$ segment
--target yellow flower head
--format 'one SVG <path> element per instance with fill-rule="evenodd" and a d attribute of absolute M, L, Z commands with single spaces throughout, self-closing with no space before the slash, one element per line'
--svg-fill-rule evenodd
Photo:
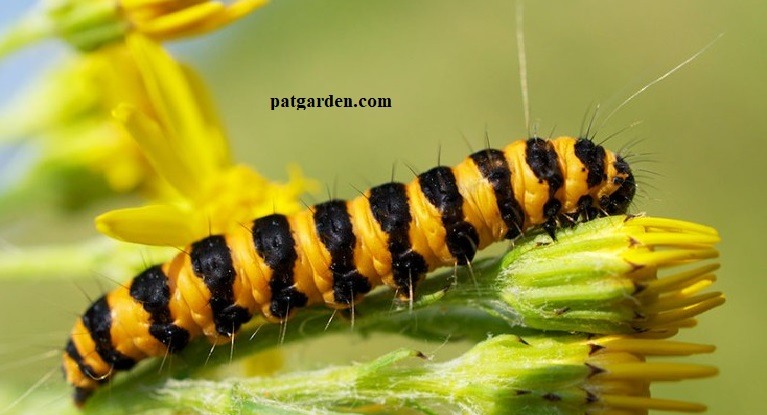
<path fill-rule="evenodd" d="M 648 409 L 675 412 L 702 412 L 706 406 L 691 402 L 663 399 L 652 396 L 650 388 L 654 382 L 678 381 L 715 376 L 718 372 L 717 368 L 698 364 L 650 361 L 655 357 L 677 357 L 714 352 L 715 346 L 622 335 L 589 338 L 583 335 L 567 335 L 551 333 L 526 336 L 500 335 L 478 344 L 462 356 L 450 362 L 434 365 L 439 369 L 434 373 L 444 380 L 441 386 L 455 395 L 477 400 L 479 408 L 474 413 L 497 414 L 555 413 L 560 414 L 647 414 Z M 408 385 L 417 390 L 417 383 L 413 381 Z M 485 402 L 477 397 L 490 396 Z"/>
<path fill-rule="evenodd" d="M 164 193 L 164 204 L 112 211 L 98 217 L 96 223 L 100 231 L 117 239 L 151 245 L 181 246 L 213 233 L 225 233 L 260 215 L 276 212 L 289 213 L 300 209 L 298 197 L 310 184 L 301 175 L 297 168 L 291 169 L 289 184 L 273 184 L 246 166 L 231 164 L 228 146 L 213 108 L 201 83 L 190 70 L 179 65 L 168 56 L 159 45 L 141 36 L 133 35 L 127 39 L 128 47 L 134 55 L 154 111 L 153 116 L 128 103 L 114 110 L 114 115 L 139 145 L 150 162 L 169 185 Z"/>
<path fill-rule="evenodd" d="M 714 352 L 715 346 L 634 336 L 615 335 L 595 338 L 582 343 L 588 347 L 588 356 L 584 362 L 588 369 L 588 377 L 581 388 L 587 393 L 589 402 L 587 414 L 646 414 L 648 410 L 656 410 L 672 412 L 701 412 L 706 410 L 705 406 L 697 403 L 652 397 L 650 386 L 656 382 L 681 381 L 718 375 L 717 367 L 686 363 L 648 361 L 654 357 L 676 357 Z"/>
<path fill-rule="evenodd" d="M 42 39 L 54 37 L 62 38 L 79 50 L 84 51 L 91 51 L 107 45 L 120 42 L 130 33 L 139 33 L 157 40 L 163 40 L 197 35 L 218 29 L 246 15 L 252 11 L 266 4 L 267 0 L 234 0 L 229 2 L 208 0 L 44 0 L 43 11 L 35 10 L 26 18 L 0 37 L 0 57 Z"/>

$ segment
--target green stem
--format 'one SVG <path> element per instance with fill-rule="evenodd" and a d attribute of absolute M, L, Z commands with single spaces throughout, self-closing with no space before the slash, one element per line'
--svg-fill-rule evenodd
<path fill-rule="evenodd" d="M 98 237 L 79 244 L 41 246 L 30 248 L 6 248 L 0 252 L 0 281 L 37 279 L 71 281 L 73 276 L 81 277 L 91 275 L 95 272 L 105 275 L 121 275 L 132 272 L 140 268 L 143 264 L 142 256 L 137 253 L 135 246 L 121 243 L 105 237 Z M 141 247 L 142 251 L 150 256 L 165 257 L 173 248 Z"/>
<path fill-rule="evenodd" d="M 53 37 L 55 33 L 54 23 L 44 14 L 39 11 L 37 13 L 33 13 L 24 18 L 0 36 L 0 60 L 9 55 L 23 48 L 47 38 Z"/>
<path fill-rule="evenodd" d="M 481 413 L 569 414 L 582 413 L 589 400 L 582 386 L 591 370 L 584 363 L 590 348 L 581 341 L 584 337 L 563 335 L 547 337 L 531 335 L 526 341 L 514 335 L 501 335 L 479 343 L 460 357 L 443 363 L 432 363 L 421 353 L 408 349 L 401 349 L 364 364 L 328 368 L 273 377 L 257 377 L 214 382 L 202 380 L 169 380 L 139 401 L 119 393 L 100 400 L 93 413 L 133 413 L 167 408 L 177 412 L 205 414 L 267 414 L 300 413 L 334 414 L 338 411 L 358 413 L 388 413 L 401 410 L 405 413 Z M 556 393 L 556 399 L 545 398 Z"/>
<path fill-rule="evenodd" d="M 122 39 L 130 25 L 120 16 L 116 1 L 64 1 L 54 4 L 51 8 L 34 10 L 9 30 L 0 36 L 0 59 L 44 39 L 58 37 L 62 38 L 81 51 L 90 51 L 102 46 Z"/>
<path fill-rule="evenodd" d="M 431 371 L 423 365 L 400 368 L 396 365 L 406 359 L 421 356 L 413 350 L 400 349 L 368 363 L 355 366 L 333 367 L 311 372 L 299 373 L 276 378 L 262 377 L 218 383 L 202 381 L 173 381 L 168 383 L 168 389 L 162 390 L 156 395 L 158 401 L 172 400 L 171 406 L 175 410 L 199 412 L 199 408 L 206 408 L 204 412 L 217 413 L 256 413 L 260 414 L 303 413 L 335 414 L 335 408 L 351 409 L 369 405 L 377 405 L 393 408 L 403 406 L 417 397 L 424 401 L 444 398 L 444 386 L 437 392 L 426 392 L 424 388 L 416 392 L 412 384 L 419 375 L 428 375 Z"/>
<path fill-rule="evenodd" d="M 129 26 L 128 22 L 124 21 L 119 14 L 116 1 L 96 1 L 83 6 L 82 2 L 49 11 L 53 19 L 58 23 L 58 34 L 67 41 L 81 51 L 90 51 L 123 38 Z"/>

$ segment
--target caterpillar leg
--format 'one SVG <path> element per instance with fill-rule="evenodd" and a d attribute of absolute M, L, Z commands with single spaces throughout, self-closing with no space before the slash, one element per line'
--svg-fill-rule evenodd
<path fill-rule="evenodd" d="M 554 217 L 550 217 L 547 221 L 542 224 L 542 227 L 547 234 L 551 237 L 553 241 L 556 241 L 556 231 L 559 227 L 558 220 Z"/>

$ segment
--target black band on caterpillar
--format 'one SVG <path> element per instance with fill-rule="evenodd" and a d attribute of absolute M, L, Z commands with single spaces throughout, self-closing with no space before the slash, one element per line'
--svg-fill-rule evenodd
<path fill-rule="evenodd" d="M 188 331 L 172 323 L 170 315 L 169 303 L 170 299 L 170 290 L 167 277 L 160 266 L 156 265 L 149 268 L 133 279 L 130 288 L 130 296 L 140 303 L 144 309 L 150 314 L 150 322 L 149 333 L 167 347 L 170 353 L 182 350 L 188 343 L 190 336 Z"/>
<path fill-rule="evenodd" d="M 549 198 L 543 207 L 543 215 L 548 219 L 543 225 L 544 229 L 553 239 L 557 225 L 556 220 L 562 206 L 562 203 L 554 196 L 562 185 L 564 181 L 563 173 L 559 165 L 558 156 L 551 142 L 538 138 L 531 138 L 527 141 L 526 160 L 532 171 L 541 183 L 547 182 Z"/>
<path fill-rule="evenodd" d="M 410 223 L 412 219 L 405 185 L 401 183 L 389 183 L 369 189 L 369 200 L 371 213 L 383 231 L 388 234 L 388 249 L 391 256 L 391 265 L 393 277 L 397 290 L 403 293 L 409 293 L 415 289 L 414 284 L 418 277 L 428 272 L 428 266 L 423 256 L 413 250 L 409 235 Z"/>
<path fill-rule="evenodd" d="M 493 149 L 489 149 L 473 153 L 470 157 L 477 166 L 485 179 L 492 185 L 496 200 L 497 206 L 502 218 L 508 229 L 505 239 L 512 239 L 520 235 L 525 222 L 525 214 L 523 209 L 515 198 L 514 191 L 511 179 L 511 172 L 507 161 L 502 151 Z"/>
<path fill-rule="evenodd" d="M 411 184 L 389 183 L 371 188 L 362 196 L 349 201 L 331 200 L 290 216 L 275 214 L 253 220 L 252 225 L 226 235 L 213 235 L 196 242 L 166 264 L 152 266 L 136 276 L 128 286 L 121 286 L 94 302 L 76 323 L 62 356 L 67 381 L 75 387 L 75 401 L 80 404 L 117 371 L 126 370 L 146 357 L 178 352 L 193 338 L 204 335 L 214 342 L 228 341 L 256 312 L 273 321 L 284 321 L 298 308 L 321 302 L 336 308 L 349 308 L 374 287 L 384 283 L 409 298 L 419 280 L 436 267 L 469 263 L 479 249 L 503 239 L 513 239 L 532 229 L 542 228 L 552 235 L 563 218 L 571 222 L 593 219 L 601 215 L 625 213 L 635 193 L 635 179 L 626 161 L 586 139 L 563 137 L 551 140 L 536 138 L 512 143 L 502 150 L 487 149 L 473 154 L 455 167 L 440 166 L 421 173 Z"/>
<path fill-rule="evenodd" d="M 450 167 L 440 166 L 418 175 L 418 180 L 422 191 L 431 204 L 441 212 L 441 219 L 446 231 L 446 242 L 448 249 L 459 265 L 464 265 L 472 260 L 479 245 L 479 237 L 475 228 L 469 223 L 464 220 L 463 207 L 463 198 L 458 189 L 455 177 Z"/>
<path fill-rule="evenodd" d="M 130 370 L 137 362 L 114 349 L 111 333 L 112 320 L 110 308 L 107 302 L 106 296 L 102 296 L 91 304 L 91 305 L 82 317 L 83 324 L 88 331 L 95 344 L 96 351 L 102 360 L 110 364 L 116 370 Z"/>
<path fill-rule="evenodd" d="M 587 184 L 589 188 L 593 188 L 607 179 L 604 162 L 605 160 L 605 151 L 603 147 L 595 145 L 592 141 L 583 139 L 577 141 L 574 147 L 575 154 L 588 171 L 587 180 Z"/>
<path fill-rule="evenodd" d="M 314 206 L 314 218 L 318 235 L 331 257 L 330 269 L 333 277 L 333 296 L 336 303 L 351 304 L 358 294 L 365 294 L 372 288 L 366 277 L 359 273 L 354 262 L 354 249 L 356 240 L 345 201 L 337 200 L 336 199 Z"/>
<path fill-rule="evenodd" d="M 252 228 L 253 239 L 257 253 L 272 270 L 272 277 L 269 282 L 272 297 L 270 306 L 270 310 L 273 315 L 281 319 L 286 318 L 292 309 L 305 306 L 309 298 L 294 287 L 294 268 L 297 258 L 296 245 L 287 219 L 284 215 L 275 214 L 254 220 Z"/>
<path fill-rule="evenodd" d="M 217 332 L 222 335 L 229 336 L 237 332 L 242 324 L 250 320 L 252 316 L 247 310 L 234 304 L 234 297 L 232 285 L 236 275 L 233 265 L 230 249 L 222 235 L 214 235 L 192 244 L 191 256 L 192 266 L 195 275 L 203 280 L 210 292 L 210 305 Z"/>

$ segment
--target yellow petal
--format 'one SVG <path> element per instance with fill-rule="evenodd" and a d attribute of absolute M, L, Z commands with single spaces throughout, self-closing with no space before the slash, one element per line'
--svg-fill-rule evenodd
<path fill-rule="evenodd" d="M 214 105 L 206 87 L 204 82 L 196 72 L 186 65 L 180 65 L 186 76 L 189 85 L 202 117 L 201 121 L 206 126 L 205 130 L 207 134 L 206 140 L 208 144 L 206 150 L 209 154 L 207 155 L 215 166 L 222 168 L 232 164 L 227 140 L 223 130 L 223 125 L 219 118 Z"/>
<path fill-rule="evenodd" d="M 171 6 L 178 3 L 178 0 L 119 0 L 120 5 L 123 9 L 128 10 L 132 10 L 145 7 Z"/>
<path fill-rule="evenodd" d="M 224 13 L 220 13 L 205 21 L 191 30 L 184 33 L 185 36 L 196 35 L 215 30 L 236 20 L 241 18 L 254 10 L 263 6 L 268 3 L 268 0 L 244 0 L 235 2 L 228 7 Z"/>
<path fill-rule="evenodd" d="M 196 80 L 187 76 L 189 70 L 185 70 L 168 56 L 158 44 L 138 35 L 131 35 L 128 39 L 128 46 L 134 54 L 157 118 L 168 144 L 162 147 L 156 146 L 154 150 L 172 152 L 156 158 L 170 159 L 174 158 L 176 163 L 157 167 L 161 175 L 165 176 L 168 170 L 177 169 L 186 177 L 188 183 L 178 188 L 185 196 L 195 198 L 194 189 L 198 189 L 208 177 L 217 174 L 226 162 L 227 146 L 216 117 L 206 95 L 201 93 L 202 87 Z M 204 103 L 201 107 L 197 102 L 198 98 Z M 176 176 L 180 174 L 169 173 Z"/>
<path fill-rule="evenodd" d="M 148 245 L 169 246 L 184 246 L 205 230 L 195 229 L 197 221 L 189 220 L 189 212 L 174 206 L 166 205 L 157 205 L 142 207 L 116 210 L 108 212 L 97 217 L 95 221 L 97 229 L 102 233 L 120 240 Z"/>
<path fill-rule="evenodd" d="M 163 38 L 181 36 L 185 35 L 187 31 L 224 12 L 226 8 L 225 4 L 214 2 L 207 2 L 188 7 L 176 12 L 163 15 L 147 22 L 137 22 L 136 30 L 147 35 L 158 38 Z"/>
<path fill-rule="evenodd" d="M 193 194 L 199 187 L 199 180 L 196 180 L 194 171 L 190 170 L 183 163 L 179 163 L 174 145 L 179 145 L 172 140 L 169 140 L 156 122 L 130 105 L 124 104 L 114 110 L 113 115 L 124 127 L 139 145 L 149 161 L 165 180 L 183 194 Z"/>
<path fill-rule="evenodd" d="M 254 10 L 267 4 L 269 0 L 241 0 L 229 5 L 227 9 L 227 16 L 232 20 L 237 19 L 245 15 Z"/>

